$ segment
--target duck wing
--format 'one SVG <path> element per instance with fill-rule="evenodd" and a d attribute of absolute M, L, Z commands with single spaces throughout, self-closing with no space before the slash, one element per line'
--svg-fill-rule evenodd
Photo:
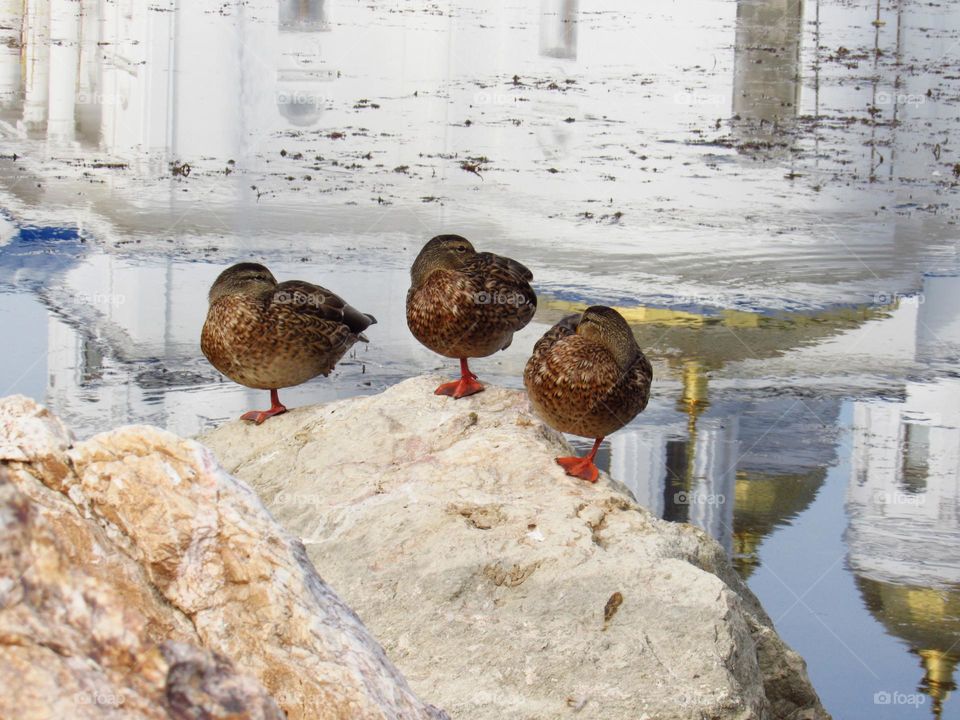
<path fill-rule="evenodd" d="M 278 284 L 270 297 L 270 306 L 275 309 L 287 309 L 297 314 L 306 321 L 312 318 L 341 324 L 352 334 L 364 341 L 368 341 L 361 332 L 378 321 L 371 315 L 361 312 L 347 303 L 337 295 L 326 288 L 303 281 L 293 280 Z"/>
<path fill-rule="evenodd" d="M 575 334 L 578 323 L 580 318 L 580 314 L 571 314 L 563 318 L 554 325 L 535 343 L 530 361 L 532 363 L 543 363 L 555 344 L 560 340 L 564 338 Z"/>
<path fill-rule="evenodd" d="M 648 359 L 641 350 L 631 367 L 629 373 L 630 382 L 636 387 L 641 387 L 646 388 L 646 393 L 649 394 L 649 390 L 653 377 L 652 365 Z"/>
<path fill-rule="evenodd" d="M 525 266 L 514 259 L 487 252 L 483 252 L 475 254 L 475 262 L 487 272 L 500 274 L 506 282 L 530 282 L 533 278 L 533 273 Z"/>
<path fill-rule="evenodd" d="M 653 374 L 651 363 L 641 351 L 630 366 L 610 389 L 603 400 L 603 404 L 608 407 L 617 409 L 618 415 L 628 421 L 644 410 L 648 403 Z"/>
<path fill-rule="evenodd" d="M 473 257 L 465 270 L 481 292 L 486 293 L 493 305 L 503 308 L 503 315 L 511 317 L 509 324 L 514 331 L 521 329 L 533 318 L 537 305 L 537 297 L 530 283 L 534 275 L 527 267 L 512 259 L 487 252 L 480 252 Z"/>

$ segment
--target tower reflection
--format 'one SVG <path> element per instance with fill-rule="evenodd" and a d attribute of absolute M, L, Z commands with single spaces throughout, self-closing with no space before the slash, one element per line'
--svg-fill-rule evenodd
<path fill-rule="evenodd" d="M 956 689 L 955 674 L 960 657 L 960 380 L 945 377 L 933 382 L 907 382 L 902 399 L 854 402 L 854 441 L 848 497 L 848 526 L 849 563 L 867 607 L 892 635 L 905 641 L 918 659 L 923 672 L 918 688 L 932 699 L 932 714 L 939 718 L 949 694 Z M 960 350 L 960 321 L 954 301 L 960 291 L 960 278 L 928 277 L 911 310 L 915 313 L 914 351 L 918 358 Z"/>
<path fill-rule="evenodd" d="M 543 56 L 575 60 L 577 56 L 577 43 L 579 0 L 541 0 L 539 52 Z"/>
<path fill-rule="evenodd" d="M 732 107 L 735 131 L 741 142 L 779 146 L 784 154 L 787 150 L 783 135 L 798 115 L 801 83 L 800 66 L 800 49 L 804 4 L 803 0 L 738 0 L 734 56 L 733 97 Z"/>

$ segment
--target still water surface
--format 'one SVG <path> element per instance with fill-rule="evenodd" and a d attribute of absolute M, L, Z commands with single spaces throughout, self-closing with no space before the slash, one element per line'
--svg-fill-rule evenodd
<path fill-rule="evenodd" d="M 622 310 L 656 366 L 654 396 L 648 411 L 602 446 L 602 464 L 659 517 L 701 525 L 722 543 L 789 643 L 803 655 L 826 707 L 838 718 L 960 717 L 955 685 L 960 652 L 960 269 L 957 188 L 960 163 L 952 136 L 960 121 L 960 13 L 952 6 L 899 1 L 695 0 L 659 3 L 516 0 L 493 7 L 475 0 L 362 4 L 340 0 L 226 2 L 6 0 L 0 4 L 0 318 L 9 343 L 0 359 L 1 393 L 20 392 L 44 401 L 84 436 L 122 423 L 149 422 L 189 436 L 266 403 L 264 394 L 225 383 L 198 353 L 206 290 L 222 267 L 241 258 L 266 262 L 280 279 L 299 278 L 326 285 L 380 320 L 362 346 L 330 377 L 284 392 L 290 406 L 376 392 L 412 374 L 454 369 L 412 341 L 402 316 L 410 263 L 423 242 L 437 232 L 460 232 L 482 248 L 514 256 L 533 268 L 541 301 L 536 318 L 508 351 L 475 364 L 482 379 L 517 387 L 533 342 L 562 315 L 600 301 Z"/>

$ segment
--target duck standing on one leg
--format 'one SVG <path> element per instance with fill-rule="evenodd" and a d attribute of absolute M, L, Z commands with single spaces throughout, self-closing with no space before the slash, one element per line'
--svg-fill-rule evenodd
<path fill-rule="evenodd" d="M 362 331 L 376 322 L 374 317 L 359 311 L 325 288 L 302 281 L 288 281 L 278 284 L 268 268 L 256 263 L 239 263 L 220 273 L 210 290 L 208 314 L 201 334 L 201 350 L 214 367 L 232 380 L 244 386 L 272 391 L 270 410 L 246 412 L 241 418 L 260 424 L 270 417 L 287 411 L 278 398 L 278 389 L 298 385 L 319 375 L 327 376 L 345 353 L 358 341 L 368 342 Z"/>
<path fill-rule="evenodd" d="M 451 396 L 456 399 L 482 391 L 483 387 L 468 367 L 468 358 L 486 357 L 510 346 L 514 333 L 528 325 L 536 310 L 536 296 L 530 284 L 532 273 L 519 262 L 487 252 L 476 252 L 471 243 L 459 235 L 440 235 L 432 239 L 422 248 L 411 269 L 411 287 L 407 295 L 406 309 L 408 326 L 419 342 L 440 355 L 460 360 L 461 380 L 439 385 L 434 394 Z"/>
<path fill-rule="evenodd" d="M 599 472 L 593 461 L 603 438 L 626 425 L 647 406 L 652 378 L 652 366 L 638 346 L 628 324 L 618 312 L 606 306 L 594 306 L 586 309 L 581 316 L 571 315 L 558 322 L 537 342 L 524 371 L 524 382 L 536 413 L 550 425 L 561 432 L 595 438 L 594 446 L 586 457 L 561 457 L 556 460 L 569 475 L 593 482 L 597 481 Z"/>

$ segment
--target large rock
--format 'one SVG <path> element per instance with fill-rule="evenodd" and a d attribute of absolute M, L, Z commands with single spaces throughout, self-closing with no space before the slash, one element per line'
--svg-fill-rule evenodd
<path fill-rule="evenodd" d="M 732 569 L 720 546 L 695 527 L 660 521 L 617 490 L 605 476 L 596 486 L 566 477 L 552 459 L 569 451 L 562 438 L 531 416 L 524 393 L 491 387 L 479 395 L 457 401 L 431 394 L 440 378 L 415 378 L 379 395 L 295 410 L 257 426 L 235 421 L 203 438 L 230 471 L 254 487 L 279 521 L 302 538 L 317 568 L 373 630 L 417 692 L 442 704 L 457 718 L 631 718 L 828 718 L 810 684 L 801 658 L 781 641 L 759 604 Z"/>
<path fill-rule="evenodd" d="M 0 694 L 0 717 L 234 718 L 412 719 L 445 718 L 446 714 L 420 702 L 354 613 L 317 575 L 301 544 L 276 524 L 250 489 L 224 472 L 206 448 L 151 427 L 126 427 L 76 444 L 55 417 L 25 398 L 0 400 L 0 681 L 9 691 Z"/>

